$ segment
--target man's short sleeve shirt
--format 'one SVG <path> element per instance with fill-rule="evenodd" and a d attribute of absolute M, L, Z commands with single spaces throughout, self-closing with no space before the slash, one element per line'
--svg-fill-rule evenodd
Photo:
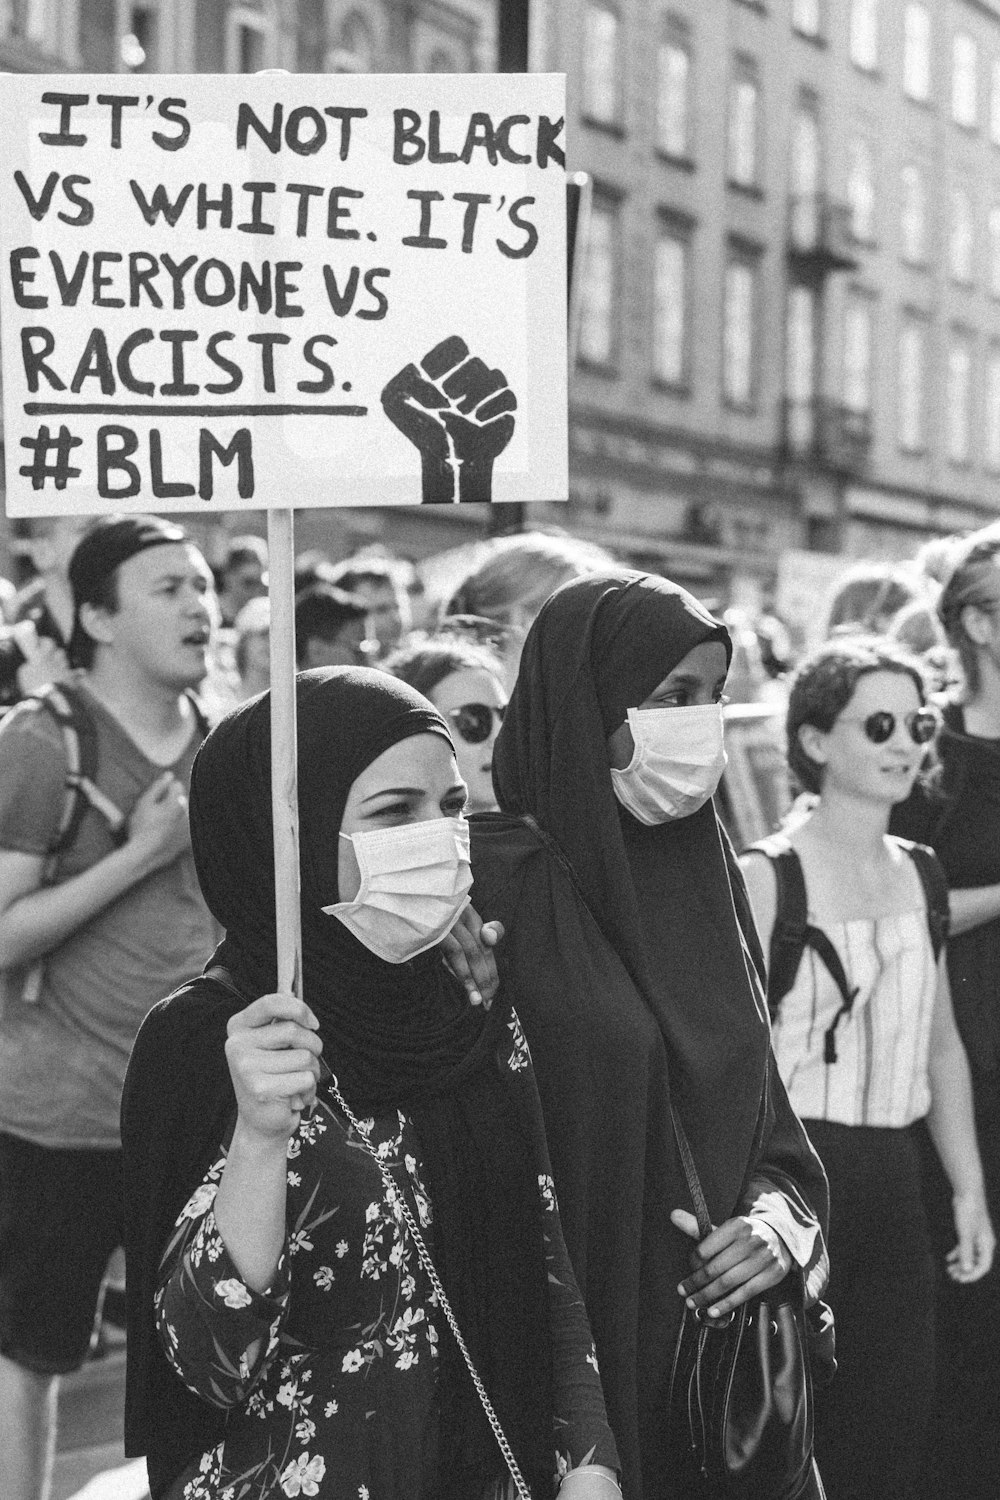
<path fill-rule="evenodd" d="M 120 1098 L 129 1053 L 140 1023 L 152 1005 L 204 968 L 219 934 L 201 896 L 190 852 L 140 881 L 93 917 L 43 960 L 37 1000 L 27 1000 L 25 970 L 7 970 L 0 979 L 0 1130 L 52 1147 L 117 1148 Z M 44 856 L 56 838 L 64 802 L 66 762 L 61 730 L 49 712 L 31 700 L 13 709 L 0 725 L 0 850 Z M 168 768 L 186 786 L 200 736 L 196 731 L 185 751 L 170 768 L 153 764 L 102 704 L 80 685 L 97 732 L 99 789 L 127 816 L 147 787 Z M 72 847 L 60 860 L 56 881 L 71 879 L 104 858 L 116 847 L 106 820 L 88 807 Z"/>

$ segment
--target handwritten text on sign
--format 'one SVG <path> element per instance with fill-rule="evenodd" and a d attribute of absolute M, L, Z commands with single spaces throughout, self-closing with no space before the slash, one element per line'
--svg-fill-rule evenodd
<path fill-rule="evenodd" d="M 544 500 L 566 498 L 566 382 L 564 81 L 556 76 L 93 77 L 0 78 L 0 122 L 5 148 L 0 174 L 0 292 L 8 515 L 74 512 Z"/>

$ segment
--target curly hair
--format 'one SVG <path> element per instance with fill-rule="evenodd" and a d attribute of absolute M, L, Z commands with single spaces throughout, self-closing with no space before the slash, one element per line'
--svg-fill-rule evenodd
<path fill-rule="evenodd" d="M 949 642 L 959 657 L 968 690 L 974 695 L 980 688 L 979 648 L 968 633 L 963 618 L 965 609 L 969 607 L 988 609 L 996 607 L 1000 597 L 1000 531 L 993 526 L 971 536 L 959 552 L 938 600 L 938 614 Z"/>
<path fill-rule="evenodd" d="M 816 793 L 821 791 L 823 768 L 806 753 L 800 741 L 799 729 L 806 724 L 829 732 L 850 701 L 861 678 L 876 672 L 891 672 L 910 677 L 918 691 L 921 705 L 925 705 L 927 694 L 926 681 L 919 661 L 895 642 L 885 637 L 857 635 L 839 637 L 819 647 L 803 660 L 792 679 L 786 719 L 787 756 L 790 771 L 800 790 Z"/>
<path fill-rule="evenodd" d="M 483 670 L 502 680 L 503 666 L 495 652 L 488 646 L 445 628 L 435 635 L 419 637 L 398 648 L 382 665 L 383 669 L 407 683 L 428 698 L 439 684 L 455 672 L 467 670 Z"/>

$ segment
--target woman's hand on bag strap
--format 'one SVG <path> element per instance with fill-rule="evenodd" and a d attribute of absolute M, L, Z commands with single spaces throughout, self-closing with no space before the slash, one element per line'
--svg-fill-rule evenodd
<path fill-rule="evenodd" d="M 692 1273 L 679 1284 L 678 1291 L 691 1309 L 705 1309 L 710 1318 L 722 1317 L 745 1302 L 778 1284 L 787 1274 L 792 1264 L 791 1253 L 777 1232 L 758 1216 L 740 1216 L 725 1221 L 696 1246 L 691 1255 Z M 699 1232 L 695 1217 L 682 1209 L 670 1213 L 673 1225 L 694 1240 Z"/>

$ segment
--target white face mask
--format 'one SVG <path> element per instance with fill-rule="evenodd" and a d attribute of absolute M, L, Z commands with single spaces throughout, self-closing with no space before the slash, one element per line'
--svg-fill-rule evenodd
<path fill-rule="evenodd" d="M 353 844 L 362 880 L 354 901 L 333 903 L 321 909 L 338 919 L 373 953 L 392 964 L 404 963 L 438 943 L 450 931 L 469 902 L 472 882 L 468 823 L 464 819 L 452 817 L 346 835 Z"/>
<path fill-rule="evenodd" d="M 689 816 L 706 803 L 716 791 L 727 761 L 723 740 L 723 717 L 720 703 L 700 706 L 643 710 L 630 708 L 626 714 L 635 747 L 631 761 L 624 770 L 611 768 L 612 787 L 619 802 L 642 823 L 649 826 Z"/>

